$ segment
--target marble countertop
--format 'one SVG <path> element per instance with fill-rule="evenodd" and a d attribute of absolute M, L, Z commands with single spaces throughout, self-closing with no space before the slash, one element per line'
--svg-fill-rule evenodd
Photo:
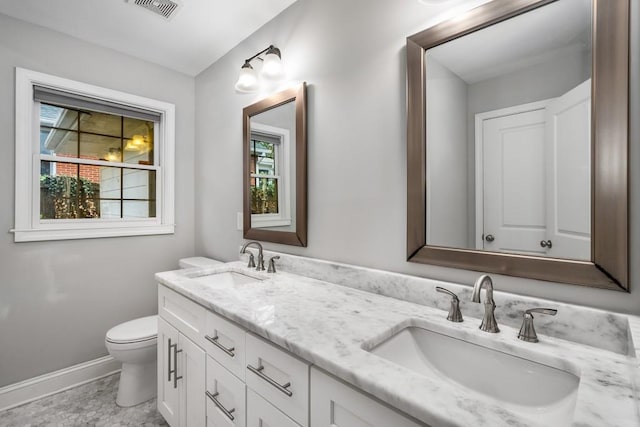
<path fill-rule="evenodd" d="M 550 425 L 541 418 L 524 417 L 504 404 L 439 377 L 427 377 L 365 351 L 406 326 L 426 326 L 433 331 L 454 335 L 461 339 L 572 373 L 580 378 L 576 406 L 571 426 L 640 426 L 636 386 L 639 382 L 640 367 L 636 358 L 593 347 L 539 334 L 540 342 L 533 344 L 517 340 L 518 329 L 502 324 L 500 334 L 489 334 L 478 329 L 480 319 L 465 316 L 465 322 L 454 324 L 446 320 L 446 311 L 298 275 L 282 272 L 271 274 L 263 273 L 263 281 L 237 285 L 213 285 L 197 278 L 225 271 L 256 274 L 238 261 L 214 267 L 179 270 L 155 274 L 157 281 L 215 312 L 220 314 L 400 410 L 431 426 L 523 426 Z M 632 347 L 639 348 L 640 324 L 637 318 L 630 317 Z M 468 364 L 474 364 L 473 356 L 468 356 Z"/>

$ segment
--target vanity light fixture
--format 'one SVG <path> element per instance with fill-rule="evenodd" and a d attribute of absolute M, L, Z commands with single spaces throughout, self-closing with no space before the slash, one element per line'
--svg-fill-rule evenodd
<path fill-rule="evenodd" d="M 261 79 L 273 82 L 280 80 L 284 75 L 284 70 L 281 59 L 281 53 L 279 49 L 273 45 L 269 46 L 246 60 L 241 68 L 238 80 L 235 85 L 236 91 L 242 93 L 255 93 L 260 87 Z M 259 75 L 250 63 L 255 59 L 263 61 Z M 259 57 L 264 54 L 264 58 Z"/>

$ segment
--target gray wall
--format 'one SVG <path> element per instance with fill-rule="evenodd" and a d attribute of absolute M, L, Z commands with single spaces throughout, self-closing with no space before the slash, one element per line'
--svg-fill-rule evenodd
<path fill-rule="evenodd" d="M 109 328 L 123 321 L 157 312 L 157 292 L 153 277 L 154 272 L 177 268 L 177 258 L 194 254 L 194 230 L 193 223 L 194 79 L 190 77 L 20 21 L 0 14 L 0 140 L 3 146 L 0 161 L 0 228 L 4 230 L 0 243 L 0 337 L 3 343 L 0 352 L 0 386 L 12 383 L 106 355 L 103 336 Z M 21 67 L 173 103 L 176 107 L 176 235 L 23 243 L 14 243 L 12 234 L 5 231 L 14 227 L 14 108 L 15 66 Z"/>
<path fill-rule="evenodd" d="M 266 247 L 284 252 L 471 284 L 479 273 L 406 262 L 406 188 L 405 37 L 425 28 L 435 10 L 416 1 L 396 2 L 381 0 L 299 0 L 196 78 L 196 193 L 202 195 L 196 201 L 196 249 L 198 253 L 227 261 L 236 259 L 243 234 L 236 229 L 236 213 L 242 209 L 242 133 L 241 110 L 261 97 L 235 94 L 233 87 L 243 60 L 273 42 L 280 48 L 291 78 L 309 82 L 308 149 L 309 169 L 309 246 L 301 248 L 265 243 Z M 640 121 L 631 124 L 631 190 L 631 294 L 515 278 L 495 276 L 497 289 L 592 306 L 640 314 L 640 265 L 635 261 L 640 254 Z M 631 118 L 640 115 L 639 17 L 640 4 L 633 1 L 632 20 Z"/>
<path fill-rule="evenodd" d="M 426 112 L 428 126 L 426 135 L 427 141 L 427 241 L 429 245 L 467 248 L 470 244 L 467 227 L 468 211 L 473 211 L 475 206 L 467 203 L 468 190 L 467 185 L 468 177 L 467 168 L 468 156 L 474 157 L 474 151 L 468 151 L 466 122 L 467 118 L 467 84 L 454 73 L 440 63 L 435 58 L 427 56 L 425 63 L 426 75 L 426 93 L 428 93 Z"/>

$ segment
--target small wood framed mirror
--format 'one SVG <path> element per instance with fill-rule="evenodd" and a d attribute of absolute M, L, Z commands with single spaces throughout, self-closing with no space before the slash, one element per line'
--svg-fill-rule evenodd
<path fill-rule="evenodd" d="M 296 87 L 284 90 L 244 108 L 243 115 L 243 238 L 299 246 L 307 246 L 307 154 L 306 109 L 306 82 Z"/>

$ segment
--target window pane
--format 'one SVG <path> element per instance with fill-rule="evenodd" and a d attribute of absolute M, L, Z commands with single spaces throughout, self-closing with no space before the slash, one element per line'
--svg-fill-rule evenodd
<path fill-rule="evenodd" d="M 101 218 L 106 219 L 117 219 L 121 218 L 121 201 L 117 200 L 100 200 L 100 208 Z"/>
<path fill-rule="evenodd" d="M 40 127 L 40 153 L 43 154 L 54 155 L 64 157 L 68 157 L 77 158 L 78 154 L 78 134 L 74 131 L 54 129 L 55 128 Z"/>
<path fill-rule="evenodd" d="M 60 219 L 93 218 L 99 217 L 99 211 L 96 203 L 98 196 L 98 188 L 96 183 L 82 176 L 82 170 L 78 179 L 79 165 L 69 163 L 41 161 L 40 191 L 40 219 Z"/>
<path fill-rule="evenodd" d="M 136 164 L 153 165 L 153 139 L 141 136 L 142 135 L 137 135 L 132 139 L 127 139 L 124 143 L 124 162 L 127 163 Z"/>
<path fill-rule="evenodd" d="M 120 116 L 96 112 L 82 112 L 80 115 L 80 132 L 90 132 L 108 136 L 121 137 L 122 135 L 122 117 Z"/>
<path fill-rule="evenodd" d="M 255 140 L 253 146 L 252 156 L 254 160 L 258 174 L 276 175 L 275 144 Z"/>
<path fill-rule="evenodd" d="M 89 134 L 81 132 L 80 134 L 80 158 L 86 159 L 101 160 L 115 162 L 122 162 L 121 146 L 122 142 L 121 138 L 117 138 L 93 134 Z"/>
<path fill-rule="evenodd" d="M 155 199 L 155 184 L 156 180 L 155 171 L 124 169 L 123 172 L 123 199 L 142 199 L 144 200 Z"/>
<path fill-rule="evenodd" d="M 270 178 L 269 179 L 255 177 L 257 178 L 252 179 L 251 188 L 251 206 L 252 214 L 278 214 L 278 180 Z"/>
<path fill-rule="evenodd" d="M 156 201 L 139 201 L 123 200 L 123 218 L 152 218 L 156 216 Z"/>
<path fill-rule="evenodd" d="M 128 163 L 152 165 L 154 160 L 154 122 L 124 117 L 124 135 L 125 141 L 124 162 Z"/>
<path fill-rule="evenodd" d="M 42 126 L 77 130 L 77 123 L 78 113 L 74 110 L 70 110 L 65 108 L 47 104 L 40 104 L 40 125 Z"/>
<path fill-rule="evenodd" d="M 122 179 L 121 174 L 122 169 L 115 167 L 107 167 L 87 165 L 80 165 L 80 175 L 81 177 L 97 184 L 99 190 L 97 195 L 101 199 L 121 199 L 121 183 Z"/>

